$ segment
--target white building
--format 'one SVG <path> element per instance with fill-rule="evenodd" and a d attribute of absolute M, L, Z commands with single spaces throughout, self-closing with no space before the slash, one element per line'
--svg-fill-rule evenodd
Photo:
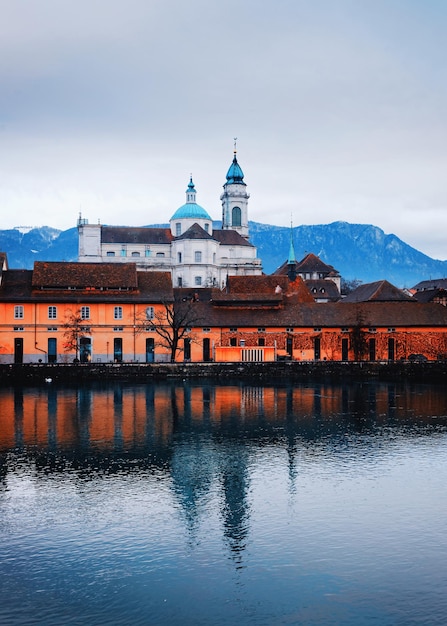
<path fill-rule="evenodd" d="M 227 173 L 221 200 L 222 204 L 222 229 L 213 229 L 213 221 L 207 211 L 196 202 L 196 190 L 191 176 L 186 192 L 186 202 L 176 210 L 170 219 L 170 228 L 106 226 L 91 223 L 80 217 L 78 221 L 79 245 L 78 261 L 83 262 L 135 262 L 139 269 L 171 271 L 174 286 L 192 287 L 211 286 L 224 286 L 228 275 L 262 275 L 261 260 L 257 258 L 257 249 L 249 242 L 248 215 L 248 197 L 242 171 L 238 163 L 235 150 L 233 161 Z"/>

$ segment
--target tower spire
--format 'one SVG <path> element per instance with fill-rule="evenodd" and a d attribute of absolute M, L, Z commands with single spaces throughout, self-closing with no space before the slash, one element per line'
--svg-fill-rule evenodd
<path fill-rule="evenodd" d="M 290 232 L 290 239 L 288 259 L 287 266 L 288 264 L 288 277 L 291 283 L 295 280 L 297 275 L 296 270 L 296 258 L 293 239 L 293 228 L 292 219 L 291 217 Z"/>

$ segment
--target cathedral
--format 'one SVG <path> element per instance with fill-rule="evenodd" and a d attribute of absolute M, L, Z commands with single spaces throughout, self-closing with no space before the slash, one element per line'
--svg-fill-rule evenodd
<path fill-rule="evenodd" d="M 234 150 L 233 160 L 228 170 L 220 199 L 222 203 L 222 222 L 220 230 L 213 228 L 213 220 L 206 210 L 196 202 L 196 190 L 191 176 L 186 191 L 186 202 L 175 211 L 169 221 L 169 227 L 138 227 L 106 226 L 99 224 L 91 224 L 80 216 L 78 222 L 79 244 L 78 262 L 90 263 L 107 262 L 119 263 L 134 262 L 139 270 L 156 271 L 170 271 L 173 287 L 224 287 L 229 276 L 250 276 L 262 274 L 261 260 L 257 256 L 257 250 L 249 241 L 248 212 L 248 195 L 243 173 Z"/>

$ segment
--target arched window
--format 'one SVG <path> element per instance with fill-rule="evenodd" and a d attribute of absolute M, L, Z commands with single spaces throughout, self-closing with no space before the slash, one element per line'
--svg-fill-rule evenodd
<path fill-rule="evenodd" d="M 241 225 L 241 209 L 238 207 L 234 207 L 232 210 L 232 226 L 240 227 Z"/>

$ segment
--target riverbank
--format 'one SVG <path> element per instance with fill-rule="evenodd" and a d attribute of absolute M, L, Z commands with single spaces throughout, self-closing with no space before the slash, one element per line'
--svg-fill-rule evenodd
<path fill-rule="evenodd" d="M 316 362 L 227 363 L 165 363 L 145 364 L 141 363 L 105 364 L 0 364 L 0 385 L 23 384 L 73 383 L 91 381 L 122 381 L 139 382 L 176 379 L 208 379 L 214 381 L 228 380 L 274 382 L 285 382 L 302 381 L 308 379 L 334 381 L 340 382 L 346 380 L 410 380 L 432 382 L 447 382 L 447 362 L 428 362 L 420 363 L 398 362 Z"/>

